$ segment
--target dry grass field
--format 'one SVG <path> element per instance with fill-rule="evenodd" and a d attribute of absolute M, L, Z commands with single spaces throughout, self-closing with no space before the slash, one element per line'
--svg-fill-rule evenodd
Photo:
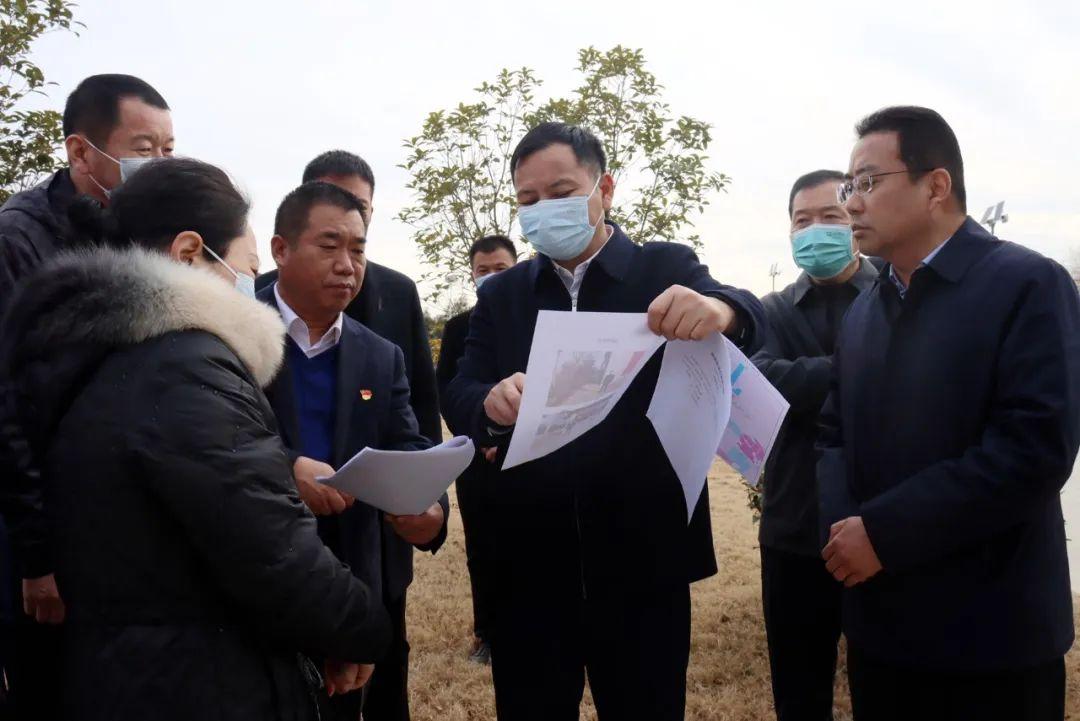
<path fill-rule="evenodd" d="M 696 721 L 756 721 L 773 719 L 767 655 L 760 601 L 760 566 L 756 535 L 740 481 L 725 469 L 715 465 L 709 479 L 716 550 L 720 574 L 694 585 L 693 643 L 688 680 L 687 718 Z M 414 721 L 480 721 L 495 718 L 489 669 L 466 661 L 471 638 L 471 605 L 460 518 L 452 495 L 452 515 L 449 539 L 437 557 L 417 554 L 416 580 L 410 592 L 408 625 L 412 647 L 411 696 Z M 1073 651 L 1068 660 L 1067 718 L 1080 721 L 1080 655 Z M 837 684 L 838 721 L 850 719 L 850 707 L 842 669 Z M 581 718 L 596 719 L 586 697 Z"/>

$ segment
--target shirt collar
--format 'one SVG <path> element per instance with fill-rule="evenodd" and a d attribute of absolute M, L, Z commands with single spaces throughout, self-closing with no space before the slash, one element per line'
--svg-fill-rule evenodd
<path fill-rule="evenodd" d="M 870 287 L 878 276 L 876 269 L 865 256 L 860 256 L 860 263 L 859 267 L 850 279 L 842 285 L 852 285 L 859 293 Z M 818 286 L 804 270 L 795 282 L 793 290 L 793 298 L 795 305 L 800 304 L 810 290 Z"/>
<path fill-rule="evenodd" d="M 344 313 L 339 313 L 334 323 L 323 336 L 313 345 L 310 340 L 310 329 L 304 320 L 297 315 L 280 294 L 276 281 L 274 287 L 274 295 L 285 326 L 289 335 L 293 340 L 310 358 L 334 347 L 340 342 L 344 320 Z"/>

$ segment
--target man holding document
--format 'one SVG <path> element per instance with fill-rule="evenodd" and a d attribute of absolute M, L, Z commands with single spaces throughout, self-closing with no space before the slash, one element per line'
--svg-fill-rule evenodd
<path fill-rule="evenodd" d="M 365 238 L 362 205 L 351 193 L 328 183 L 314 182 L 303 185 L 288 195 L 278 209 L 271 249 L 279 271 L 277 282 L 259 292 L 259 298 L 279 310 L 287 328 L 285 366 L 266 392 L 280 424 L 280 433 L 291 458 L 299 494 L 319 519 L 319 534 L 327 545 L 380 597 L 386 584 L 381 539 L 381 512 L 319 481 L 366 447 L 404 451 L 427 449 L 429 441 L 420 435 L 409 401 L 409 389 L 401 350 L 342 313 L 363 282 Z M 422 550 L 436 550 L 445 537 L 445 510 L 438 502 L 420 515 L 385 517 L 399 535 Z M 362 693 L 355 692 L 321 700 L 323 718 L 356 720 L 361 712 Z M 397 664 L 407 658 L 407 651 L 371 662 Z M 347 673 L 370 678 L 373 668 L 346 669 Z M 404 619 L 394 621 L 401 633 L 394 646 L 404 645 Z M 375 671 L 371 692 L 377 694 L 380 677 Z M 394 687 L 391 702 L 406 691 Z M 327 669 L 331 678 L 340 669 Z M 393 616 L 399 609 L 387 608 Z"/>
<path fill-rule="evenodd" d="M 682 487 L 646 415 L 660 368 L 660 354 L 655 354 L 631 381 L 605 419 L 582 436 L 547 454 L 503 471 L 495 494 L 497 550 L 492 657 L 498 715 L 502 719 L 577 719 L 586 671 L 600 719 L 683 719 L 690 632 L 689 583 L 716 573 L 707 492 L 703 493 L 689 517 Z M 649 330 L 668 339 L 701 340 L 719 331 L 751 354 L 762 342 L 764 321 L 761 306 L 750 293 L 718 284 L 687 246 L 667 243 L 636 245 L 604 215 L 613 203 L 614 183 L 600 142 L 588 130 L 561 123 L 545 123 L 531 130 L 516 148 L 511 163 L 523 232 L 539 255 L 497 275 L 480 288 L 458 374 L 447 388 L 443 408 L 452 426 L 468 430 L 478 446 L 498 446 L 500 466 L 516 422 L 537 318 L 540 310 L 648 313 Z M 627 363 L 602 369 L 600 385 L 609 390 Z"/>

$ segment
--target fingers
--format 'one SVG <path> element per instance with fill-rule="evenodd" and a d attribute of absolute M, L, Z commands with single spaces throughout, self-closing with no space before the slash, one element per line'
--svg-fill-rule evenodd
<path fill-rule="evenodd" d="M 702 321 L 700 318 L 696 318 L 690 314 L 683 314 L 673 332 L 674 337 L 679 340 L 693 340 L 693 330 L 697 327 L 701 325 Z"/>
<path fill-rule="evenodd" d="M 518 373 L 504 380 L 492 388 L 484 403 L 485 411 L 490 419 L 501 425 L 510 426 L 516 423 L 521 401 L 525 378 L 524 374 Z"/>
<path fill-rule="evenodd" d="M 673 286 L 662 293 L 650 304 L 647 313 L 647 320 L 650 331 L 658 335 L 664 335 L 661 329 L 665 318 L 668 314 L 671 307 L 675 299 L 675 287 Z"/>
<path fill-rule="evenodd" d="M 343 512 L 349 505 L 341 494 L 335 489 L 323 486 L 324 495 L 331 514 L 338 514 Z"/>
<path fill-rule="evenodd" d="M 831 525 L 830 530 L 830 542 L 838 534 L 847 523 L 849 519 L 844 519 Z"/>

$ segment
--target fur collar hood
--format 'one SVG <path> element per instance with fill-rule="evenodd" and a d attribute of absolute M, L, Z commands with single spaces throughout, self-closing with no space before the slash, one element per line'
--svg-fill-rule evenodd
<path fill-rule="evenodd" d="M 65 347 L 92 346 L 103 349 L 132 345 L 176 331 L 201 330 L 217 336 L 235 352 L 261 388 L 270 384 L 282 363 L 284 348 L 284 328 L 278 312 L 260 302 L 245 297 L 211 273 L 178 263 L 164 255 L 142 249 L 97 249 L 66 254 L 45 265 L 14 297 L 4 324 L 5 366 L 15 373 L 28 362 L 62 352 Z"/>

